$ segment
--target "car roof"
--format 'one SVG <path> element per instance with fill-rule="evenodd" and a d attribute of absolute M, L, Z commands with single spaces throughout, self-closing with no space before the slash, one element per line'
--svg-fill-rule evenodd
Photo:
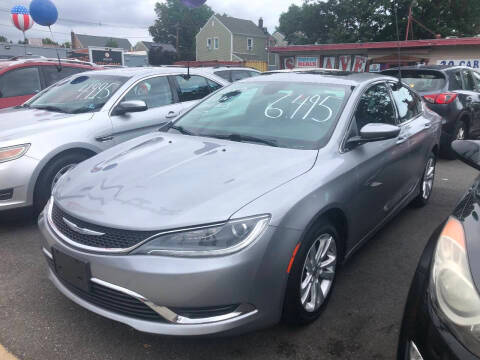
<path fill-rule="evenodd" d="M 376 73 L 360 72 L 333 71 L 329 70 L 321 70 L 315 69 L 310 71 L 303 70 L 297 71 L 293 70 L 288 72 L 270 72 L 262 74 L 261 76 L 242 80 L 242 82 L 249 81 L 256 81 L 260 80 L 271 81 L 305 82 L 324 82 L 341 85 L 353 86 L 357 86 L 362 83 L 372 81 L 378 79 L 390 79 L 395 80 L 395 78 L 381 74 Z"/>
<path fill-rule="evenodd" d="M 114 76 L 137 77 L 143 77 L 151 75 L 158 75 L 181 74 L 187 74 L 189 69 L 182 67 L 123 67 L 121 68 L 112 68 L 95 71 L 91 73 L 100 74 Z M 201 75 L 207 73 L 200 70 L 203 68 L 190 68 L 190 74 L 195 75 Z M 81 73 L 84 75 L 91 72 Z"/>
<path fill-rule="evenodd" d="M 470 68 L 465 66 L 437 65 L 418 65 L 416 66 L 404 66 L 399 68 L 402 70 L 420 70 L 418 71 L 425 70 L 446 71 L 457 69 L 469 69 L 474 70 Z M 394 68 L 392 68 L 384 70 L 381 72 L 394 71 L 398 71 L 398 67 Z"/>
<path fill-rule="evenodd" d="M 214 66 L 210 67 L 198 67 L 194 69 L 202 69 L 207 72 L 212 73 L 219 71 L 232 70 L 241 70 L 259 72 L 260 74 L 260 71 L 256 69 L 248 67 L 244 67 L 226 66 Z"/>
<path fill-rule="evenodd" d="M 20 57 L 18 58 L 4 59 L 0 59 L 0 69 L 4 69 L 25 64 L 26 65 L 58 65 L 58 59 L 47 58 L 43 57 L 38 57 L 24 58 Z M 86 67 L 93 68 L 98 66 L 92 63 L 78 60 L 74 59 L 60 59 L 61 66 Z"/>

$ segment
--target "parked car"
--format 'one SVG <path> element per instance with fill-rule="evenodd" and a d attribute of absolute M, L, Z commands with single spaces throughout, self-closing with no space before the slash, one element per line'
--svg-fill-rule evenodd
<path fill-rule="evenodd" d="M 443 117 L 446 121 L 443 127 L 441 146 L 442 155 L 453 160 L 455 155 L 450 146 L 451 142 L 456 139 L 476 138 L 480 133 L 480 73 L 470 68 L 457 66 L 453 67 L 438 65 L 406 67 L 401 68 L 402 80 L 422 96 L 427 102 L 429 107 Z M 398 69 L 383 70 L 383 74 L 399 77 Z"/>
<path fill-rule="evenodd" d="M 480 226 L 479 222 L 480 204 L 480 176 L 463 197 L 450 216 L 432 235 L 422 255 L 413 280 L 407 302 L 400 337 L 398 355 L 398 360 L 413 359 L 435 360 L 433 359 L 456 360 L 480 359 L 480 338 L 479 334 L 480 324 L 480 252 Z M 480 171 L 480 142 L 471 140 L 453 141 L 452 147 L 462 161 Z"/>
<path fill-rule="evenodd" d="M 42 248 L 50 267 L 49 276 L 59 290 L 76 303 L 98 314 L 124 323 L 144 332 L 175 335 L 198 335 L 225 332 L 237 333 L 271 325 L 283 318 L 287 323 L 306 324 L 316 320 L 327 304 L 336 278 L 337 267 L 401 209 L 412 201 L 418 206 L 425 205 L 431 195 L 441 128 L 441 117 L 424 107 L 420 98 L 393 78 L 365 73 L 334 76 L 298 72 L 254 77 L 235 83 L 211 95 L 160 132 L 138 138 L 108 150 L 74 168 L 60 179 L 39 223 L 43 235 Z"/>
<path fill-rule="evenodd" d="M 190 75 L 183 69 L 145 68 L 124 68 L 87 72 L 65 79 L 55 84 L 33 98 L 20 107 L 0 110 L 0 211 L 33 205 L 37 211 L 41 211 L 50 196 L 52 187 L 63 173 L 80 162 L 112 146 L 146 133 L 157 130 L 163 125 L 183 112 L 205 96 L 228 83 L 222 79 L 208 74 L 204 76 L 201 70 L 192 70 Z"/>
<path fill-rule="evenodd" d="M 261 74 L 261 72 L 257 70 L 252 68 L 238 67 L 228 67 L 207 67 L 203 68 L 202 67 L 203 71 L 209 72 L 214 75 L 218 76 L 231 83 L 248 78 L 257 76 Z"/>
<path fill-rule="evenodd" d="M 93 70 L 98 68 L 93 64 L 74 60 L 61 60 L 60 67 L 57 59 L 50 59 L 39 57 L 36 58 L 0 61 L 0 109 L 16 106 L 20 105 L 47 87 L 64 78 L 83 72 Z"/>

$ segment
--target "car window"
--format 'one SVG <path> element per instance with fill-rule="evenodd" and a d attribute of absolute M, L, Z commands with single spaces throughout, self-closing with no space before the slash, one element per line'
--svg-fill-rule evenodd
<path fill-rule="evenodd" d="M 231 82 L 231 80 L 230 71 L 224 70 L 220 71 L 217 71 L 213 73 L 223 79 L 228 81 Z"/>
<path fill-rule="evenodd" d="M 478 92 L 480 92 L 480 73 L 476 72 L 477 71 L 472 71 L 473 78 L 475 86 L 475 90 Z"/>
<path fill-rule="evenodd" d="M 26 68 L 15 69 L 7 72 L 0 77 L 0 95 L 2 98 L 19 96 L 32 95 L 40 91 L 41 87 L 39 72 L 37 67 L 24 67 Z"/>
<path fill-rule="evenodd" d="M 203 98 L 210 93 L 211 93 L 211 89 L 208 83 L 206 78 L 199 76 L 192 76 L 188 79 L 184 76 L 179 75 L 175 77 L 178 85 L 178 96 L 180 101 L 183 102 L 187 101 L 198 100 Z"/>
<path fill-rule="evenodd" d="M 441 91 L 446 85 L 446 80 L 445 76 L 442 72 L 438 71 L 430 70 L 413 70 L 401 70 L 402 81 L 406 84 L 412 89 L 419 92 L 430 92 Z M 381 73 L 399 78 L 398 70 L 388 70 Z M 461 79 L 460 81 L 460 87 L 461 85 Z"/>
<path fill-rule="evenodd" d="M 419 114 L 419 110 L 417 101 L 414 96 L 412 92 L 404 86 L 400 86 L 392 83 L 390 86 L 392 93 L 393 99 L 395 103 L 397 109 L 398 115 L 398 123 L 400 124 L 405 122 L 411 119 Z"/>
<path fill-rule="evenodd" d="M 43 71 L 45 76 L 46 85 L 49 86 L 67 77 L 84 72 L 90 70 L 85 68 L 75 67 L 62 66 L 59 72 L 57 66 L 42 66 Z"/>
<path fill-rule="evenodd" d="M 207 82 L 210 88 L 210 91 L 213 92 L 217 90 L 223 86 L 209 79 L 207 79 Z"/>
<path fill-rule="evenodd" d="M 260 75 L 260 73 L 253 71 L 248 71 L 248 72 L 252 78 L 253 77 Z"/>
<path fill-rule="evenodd" d="M 249 71 L 241 70 L 232 70 L 232 75 L 231 73 L 232 78 L 232 82 L 234 82 L 247 78 L 251 77 L 251 76 Z"/>
<path fill-rule="evenodd" d="M 329 83 L 312 83 L 277 81 L 272 82 L 262 81 L 252 81 L 235 83 L 220 90 L 184 115 L 174 125 L 194 135 L 210 137 L 222 137 L 247 138 L 246 142 L 273 142 L 275 146 L 299 149 L 316 149 L 325 145 L 328 141 L 337 123 L 339 117 L 350 94 L 350 87 Z M 174 127 L 168 131 L 178 131 Z"/>
<path fill-rule="evenodd" d="M 174 100 L 170 85 L 167 76 L 161 76 L 159 77 L 150 78 L 140 82 L 131 89 L 124 97 L 121 101 L 140 100 L 145 102 L 149 109 L 172 104 Z"/>
<path fill-rule="evenodd" d="M 377 84 L 369 88 L 361 97 L 355 113 L 355 121 L 358 132 L 366 125 L 370 123 L 382 123 L 396 125 L 396 119 L 392 100 L 386 84 Z"/>
<path fill-rule="evenodd" d="M 464 90 L 470 91 L 474 91 L 475 89 L 475 87 L 472 75 L 470 71 L 466 69 L 464 70 L 462 70 L 462 74 L 464 81 Z"/>

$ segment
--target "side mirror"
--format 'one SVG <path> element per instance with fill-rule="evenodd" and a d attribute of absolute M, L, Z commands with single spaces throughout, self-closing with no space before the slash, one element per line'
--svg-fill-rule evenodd
<path fill-rule="evenodd" d="M 128 113 L 141 112 L 146 111 L 148 108 L 144 100 L 130 100 L 128 101 L 123 101 L 119 103 L 116 107 L 113 112 L 114 115 L 122 115 Z"/>
<path fill-rule="evenodd" d="M 455 140 L 451 145 L 454 151 L 457 155 L 460 160 L 470 166 L 480 171 L 480 141 L 468 140 Z"/>
<path fill-rule="evenodd" d="M 400 127 L 394 125 L 379 123 L 370 123 L 362 127 L 360 131 L 360 136 L 356 136 L 351 138 L 347 141 L 347 146 L 351 148 L 364 143 L 380 141 L 396 138 L 399 134 L 401 130 Z"/>

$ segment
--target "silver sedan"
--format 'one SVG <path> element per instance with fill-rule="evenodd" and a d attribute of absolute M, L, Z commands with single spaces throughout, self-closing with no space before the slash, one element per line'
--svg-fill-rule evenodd
<path fill-rule="evenodd" d="M 442 119 L 426 107 L 419 96 L 393 78 L 370 74 L 336 74 L 311 71 L 287 74 L 271 74 L 240 81 L 211 95 L 161 132 L 144 136 L 110 149 L 79 165 L 60 179 L 39 223 L 43 235 L 42 248 L 48 263 L 50 279 L 64 295 L 87 309 L 145 332 L 175 335 L 195 335 L 245 331 L 271 325 L 282 319 L 288 323 L 307 324 L 318 318 L 331 296 L 339 264 L 346 260 L 370 237 L 410 202 L 419 207 L 426 204 L 432 192 Z"/>
<path fill-rule="evenodd" d="M 221 78 L 199 69 L 192 69 L 188 75 L 188 69 L 176 68 L 126 68 L 82 73 L 57 83 L 21 106 L 0 111 L 0 211 L 33 205 L 38 212 L 42 210 L 50 196 L 52 187 L 64 173 L 80 162 L 106 149 L 130 139 L 159 129 L 163 125 L 181 114 L 204 97 L 229 83 Z"/>

